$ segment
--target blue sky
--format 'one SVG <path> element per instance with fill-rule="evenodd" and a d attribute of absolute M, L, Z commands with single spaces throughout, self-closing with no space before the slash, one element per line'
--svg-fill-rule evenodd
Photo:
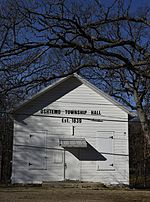
<path fill-rule="evenodd" d="M 132 0 L 131 11 L 131 12 L 135 13 L 135 12 L 139 13 L 140 12 L 145 8 L 150 8 L 150 0 Z M 67 0 L 66 1 L 68 5 L 72 3 L 81 3 L 81 4 L 86 6 L 89 2 L 90 5 L 93 1 L 93 4 L 96 0 Z M 98 1 L 103 5 L 106 5 L 104 6 L 108 7 L 113 4 L 113 2 L 116 0 L 97 0 Z M 129 4 L 130 0 L 124 0 L 124 4 L 127 6 Z"/>
<path fill-rule="evenodd" d="M 132 5 L 133 9 L 139 6 L 143 6 L 148 5 L 150 6 L 150 0 L 132 0 L 133 7 Z M 114 1 L 112 0 L 100 0 L 101 3 L 104 3 L 108 5 Z M 124 0 L 124 1 L 127 5 L 130 1 L 128 0 Z"/>
<path fill-rule="evenodd" d="M 131 7 L 133 11 L 136 10 L 138 9 L 136 8 L 146 7 L 150 7 L 150 0 L 132 0 L 132 7 Z M 100 3 L 101 1 L 101 3 L 109 6 L 110 5 L 115 1 L 113 0 L 99 0 Z M 124 0 L 124 2 L 127 6 L 130 1 L 128 0 L 127 0 Z M 90 2 L 92 1 L 86 0 L 86 2 Z"/>
<path fill-rule="evenodd" d="M 131 7 L 133 11 L 137 10 L 137 8 L 146 7 L 150 7 L 150 0 L 132 0 L 132 6 Z M 108 5 L 112 4 L 113 0 L 100 0 L 101 3 L 105 3 L 103 4 L 110 6 Z M 130 1 L 128 0 L 124 0 L 124 1 L 127 6 Z"/>

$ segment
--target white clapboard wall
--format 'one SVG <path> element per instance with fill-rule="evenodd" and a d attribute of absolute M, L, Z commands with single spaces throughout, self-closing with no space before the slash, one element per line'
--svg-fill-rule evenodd
<path fill-rule="evenodd" d="M 106 97 L 96 92 L 91 88 L 85 84 L 77 84 L 76 79 L 69 79 L 61 85 L 61 89 L 58 85 L 55 89 L 54 87 L 52 94 L 50 92 L 39 98 L 30 102 L 19 110 L 18 113 L 23 114 L 16 117 L 14 128 L 14 138 L 12 170 L 12 183 L 41 183 L 47 181 L 77 180 L 99 182 L 110 184 L 129 184 L 128 135 L 128 113 L 117 106 Z M 65 148 L 60 145 L 60 138 L 68 138 L 85 140 L 87 144 L 87 148 Z M 44 114 L 40 112 L 44 109 L 61 110 L 61 114 Z M 68 110 L 72 110 L 87 111 L 86 114 L 68 114 Z M 76 87 L 66 93 L 66 89 L 69 85 L 73 87 L 75 82 Z M 48 103 L 48 100 L 52 100 L 53 94 L 58 98 Z M 92 115 L 93 111 L 97 111 L 97 115 Z M 31 115 L 24 116 L 30 112 Z"/>

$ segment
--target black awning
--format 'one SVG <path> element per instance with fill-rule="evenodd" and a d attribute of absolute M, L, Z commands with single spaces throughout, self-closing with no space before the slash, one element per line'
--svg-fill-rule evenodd
<path fill-rule="evenodd" d="M 86 138 L 60 138 L 59 140 L 60 146 L 61 146 L 67 151 L 73 154 L 78 160 L 87 161 L 106 161 L 107 159 L 98 151 L 91 145 L 84 139 Z"/>

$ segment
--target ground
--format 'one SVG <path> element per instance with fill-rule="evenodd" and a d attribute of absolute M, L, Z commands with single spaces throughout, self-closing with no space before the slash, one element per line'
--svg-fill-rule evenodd
<path fill-rule="evenodd" d="M 40 187 L 17 187 L 2 187 L 1 185 L 0 190 L 0 202 L 150 202 L 150 190 L 143 190 L 120 189 L 101 188 L 81 187 L 75 188 L 77 187 L 54 187 L 50 186 Z"/>

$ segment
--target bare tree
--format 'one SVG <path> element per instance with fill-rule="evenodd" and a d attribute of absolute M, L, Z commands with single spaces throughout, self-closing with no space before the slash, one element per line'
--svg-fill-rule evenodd
<path fill-rule="evenodd" d="M 123 1 L 116 0 L 107 8 L 103 7 L 98 1 L 93 1 L 87 5 L 83 4 L 72 3 L 68 4 L 61 0 L 55 2 L 43 0 L 39 3 L 35 1 L 29 1 L 24 2 L 20 1 L 8 1 L 8 5 L 4 5 L 1 9 L 2 40 L 1 44 L 0 55 L 1 59 L 5 58 L 10 63 L 14 62 L 15 66 L 22 65 L 20 66 L 32 64 L 44 55 L 48 54 L 52 55 L 52 50 L 61 49 L 65 57 L 76 51 L 85 55 L 97 55 L 99 63 L 91 62 L 91 65 L 99 65 L 100 68 L 105 67 L 113 68 L 118 68 L 122 67 L 131 69 L 137 73 L 143 74 L 143 76 L 149 77 L 149 69 L 143 67 L 143 65 L 148 64 L 149 52 L 149 39 L 148 32 L 150 24 L 148 20 L 149 14 L 149 9 L 146 9 L 138 15 L 135 14 L 134 16 L 130 14 L 130 3 L 128 7 L 123 6 Z M 125 55 L 120 51 L 126 47 L 131 47 L 142 57 L 137 61 L 133 60 L 129 56 L 129 54 Z M 139 30 L 139 27 L 142 27 L 142 38 L 136 39 L 130 35 L 130 30 Z M 117 61 L 116 62 L 115 67 L 105 61 L 108 57 Z M 19 54 L 19 58 L 16 64 L 16 59 Z"/>
<path fill-rule="evenodd" d="M 59 78 L 65 76 L 81 69 L 90 68 L 92 69 L 96 68 L 110 73 L 115 70 L 114 74 L 122 88 L 117 90 L 121 94 L 124 90 L 128 95 L 132 94 L 137 112 L 142 125 L 146 141 L 150 144 L 150 132 L 146 114 L 144 110 L 143 101 L 148 92 L 148 88 L 150 76 L 149 60 L 150 52 L 150 38 L 149 34 L 150 24 L 150 11 L 148 7 L 141 9 L 140 12 L 133 12 L 131 8 L 132 2 L 125 4 L 126 1 L 120 0 L 115 0 L 109 5 L 101 4 L 99 0 L 94 0 L 90 2 L 78 1 L 64 1 L 66 0 L 50 1 L 45 0 L 37 1 L 21 1 L 9 0 L 1 6 L 0 21 L 1 27 L 0 62 L 3 78 L 8 78 L 2 87 L 2 92 L 13 92 L 15 88 L 24 92 L 38 86 L 42 83 L 46 83 L 55 78 Z M 70 66 L 72 57 L 76 57 L 74 66 Z"/>
<path fill-rule="evenodd" d="M 129 146 L 130 150 L 130 168 L 132 171 L 130 177 L 135 180 L 131 184 L 134 182 L 134 186 L 138 186 L 138 180 L 141 179 L 140 186 L 144 186 L 144 187 L 148 186 L 149 173 L 148 171 L 149 167 L 148 165 L 150 157 L 150 149 L 148 145 L 149 143 L 150 128 L 149 115 L 150 105 L 149 107 L 150 80 L 146 78 L 136 74 L 132 71 L 127 69 L 101 70 L 97 68 L 92 69 L 90 68 L 80 72 L 88 79 L 89 79 L 99 87 L 109 94 L 114 97 L 122 103 L 127 107 L 137 112 L 139 118 L 133 119 L 129 124 L 129 138 L 130 142 Z"/>

